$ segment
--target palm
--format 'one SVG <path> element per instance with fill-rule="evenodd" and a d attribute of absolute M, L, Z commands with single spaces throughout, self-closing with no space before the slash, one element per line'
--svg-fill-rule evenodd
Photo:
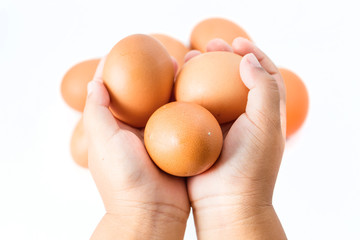
<path fill-rule="evenodd" d="M 89 158 L 89 168 L 96 183 L 105 205 L 108 211 L 112 211 L 116 210 L 116 206 L 123 206 L 132 202 L 137 203 L 143 206 L 154 206 L 158 204 L 173 207 L 184 212 L 187 217 L 189 210 L 189 203 L 187 195 L 186 185 L 184 179 L 170 176 L 158 169 L 149 157 L 143 143 L 143 131 L 129 126 L 118 120 L 114 117 L 109 109 L 110 101 L 110 96 L 102 81 L 102 74 L 105 58 L 103 58 L 100 63 L 95 74 L 93 83 L 97 85 L 97 90 L 93 102 L 88 102 L 84 111 L 84 120 L 87 131 L 90 135 Z"/>
<path fill-rule="evenodd" d="M 108 159 L 115 164 L 112 164 L 111 168 L 104 168 L 101 173 L 98 166 L 90 166 L 90 169 L 97 169 L 92 173 L 97 183 L 97 174 L 101 179 L 101 183 L 111 187 L 104 189 L 108 192 L 101 192 L 101 196 L 112 196 L 112 198 L 105 202 L 112 202 L 117 199 L 122 199 L 131 200 L 142 199 L 151 203 L 158 203 L 168 205 L 172 205 L 184 211 L 188 211 L 189 207 L 185 181 L 181 178 L 171 176 L 158 169 L 149 157 L 143 143 L 143 130 L 135 129 L 117 121 L 118 128 L 105 145 L 105 149 L 97 149 L 97 152 L 101 152 L 105 153 L 104 160 Z M 112 153 L 107 156 L 106 153 Z"/>
<path fill-rule="evenodd" d="M 232 195 L 244 196 L 249 194 L 253 195 L 259 193 L 266 196 L 266 199 L 271 201 L 272 191 L 276 178 L 277 172 L 279 167 L 284 145 L 284 132 L 279 128 L 278 119 L 273 113 L 269 114 L 266 111 L 269 103 L 278 101 L 277 98 L 267 99 L 267 102 L 260 98 L 262 91 L 252 85 L 248 97 L 246 112 L 241 115 L 233 124 L 227 124 L 222 126 L 224 134 L 224 143 L 221 155 L 215 165 L 208 171 L 202 174 L 193 177 L 188 180 L 188 189 L 190 201 L 195 204 L 200 200 L 204 200 Z M 276 67 L 266 55 L 257 48 L 249 41 L 242 39 L 234 40 L 232 48 L 221 40 L 216 39 L 209 42 L 207 48 L 208 51 L 216 51 L 221 50 L 232 51 L 242 56 L 252 52 L 259 58 L 261 63 L 269 74 L 265 74 L 267 78 L 276 80 L 271 82 L 276 86 L 271 89 L 279 89 L 280 99 L 280 106 L 281 128 L 285 130 L 285 106 L 284 85 L 280 75 Z M 240 71 L 243 81 L 248 78 L 252 78 L 250 71 Z M 187 60 L 192 57 L 201 53 L 192 53 Z"/>
<path fill-rule="evenodd" d="M 214 198 L 224 196 L 231 193 L 243 193 L 246 191 L 248 183 L 246 179 L 250 180 L 253 178 L 245 173 L 251 163 L 249 156 L 252 150 L 244 141 L 247 137 L 245 135 L 250 135 L 252 126 L 244 114 L 236 120 L 233 125 L 226 125 L 222 126 L 225 138 L 224 139 L 224 143 L 221 155 L 218 160 L 212 168 L 204 173 L 188 179 L 188 188 L 190 200 L 192 202 L 196 202 L 201 199 Z M 257 146 L 252 146 L 255 151 Z"/>

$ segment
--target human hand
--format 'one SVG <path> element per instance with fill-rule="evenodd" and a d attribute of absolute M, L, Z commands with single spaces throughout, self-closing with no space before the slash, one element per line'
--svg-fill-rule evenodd
<path fill-rule="evenodd" d="M 88 84 L 88 95 L 83 119 L 86 133 L 89 139 L 89 168 L 104 203 L 106 213 L 93 234 L 92 239 L 178 239 L 182 239 L 185 231 L 186 224 L 190 209 L 185 180 L 181 178 L 168 175 L 157 168 L 149 157 L 143 143 L 143 130 L 133 128 L 114 118 L 109 109 L 110 97 L 102 81 L 102 71 L 104 63 L 103 58 L 98 67 L 93 80 Z"/>
<path fill-rule="evenodd" d="M 207 51 L 230 51 L 243 56 L 240 66 L 240 75 L 245 85 L 250 89 L 245 113 L 233 122 L 222 126 L 224 134 L 224 143 L 221 155 L 213 167 L 201 174 L 188 179 L 188 191 L 194 215 L 195 222 L 199 239 L 287 239 L 272 205 L 272 194 L 280 165 L 285 144 L 285 87 L 281 76 L 277 68 L 267 56 L 251 42 L 242 38 L 236 38 L 231 47 L 220 39 L 212 40 L 207 47 Z M 186 61 L 199 54 L 199 52 L 192 51 L 185 57 Z"/>

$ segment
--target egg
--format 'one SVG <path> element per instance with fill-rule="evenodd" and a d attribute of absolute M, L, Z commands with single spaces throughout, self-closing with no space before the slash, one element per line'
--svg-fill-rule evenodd
<path fill-rule="evenodd" d="M 110 96 L 110 109 L 114 116 L 120 120 L 134 127 L 144 127 L 148 119 L 155 110 L 169 101 L 172 90 L 174 78 L 174 70 L 173 63 L 169 54 L 163 45 L 157 40 L 151 36 L 140 34 L 135 34 L 127 37 L 119 41 L 111 50 L 106 58 L 103 73 L 103 79 Z"/>
<path fill-rule="evenodd" d="M 248 89 L 244 84 L 240 76 L 239 67 L 242 57 L 236 54 L 229 52 L 222 52 L 210 52 L 201 54 L 189 60 L 180 71 L 175 82 L 174 94 L 177 101 L 192 102 L 196 103 L 204 107 L 211 112 L 220 123 L 225 123 L 234 120 L 242 114 L 245 110 L 247 101 Z"/>
<path fill-rule="evenodd" d="M 78 111 L 82 112 L 85 106 L 86 99 L 87 93 L 87 84 L 92 80 L 100 60 L 101 59 L 90 59 L 92 60 L 87 60 L 79 63 L 75 65 L 67 71 L 62 80 L 61 87 L 61 93 L 63 98 L 68 105 L 74 109 Z"/>
<path fill-rule="evenodd" d="M 146 148 L 151 158 L 158 167 L 168 173 L 177 176 L 185 177 L 197 175 L 209 169 L 215 162 L 219 156 L 222 148 L 223 140 L 222 132 L 220 126 L 211 113 L 204 108 L 194 103 L 176 102 L 172 102 L 161 107 L 153 113 L 145 127 L 144 136 L 144 140 Z"/>
<path fill-rule="evenodd" d="M 160 41 L 165 47 L 170 55 L 174 57 L 176 59 L 179 69 L 181 68 L 184 62 L 184 58 L 186 54 L 189 50 L 183 43 L 176 39 L 166 35 L 162 34 L 151 34 L 149 35 Z"/>
<path fill-rule="evenodd" d="M 71 139 L 70 146 L 70 150 L 72 157 L 76 164 L 77 164 L 82 167 L 87 168 L 88 166 L 88 138 L 86 137 L 83 123 L 82 118 L 81 118 L 79 122 L 77 124 L 73 132 Z"/>
<path fill-rule="evenodd" d="M 202 21 L 195 26 L 191 34 L 190 41 L 192 50 L 193 48 L 202 52 L 205 52 L 206 50 L 207 43 L 211 40 L 215 38 L 220 38 L 227 42 L 227 43 L 231 45 L 233 40 L 238 37 L 243 37 L 251 40 L 247 33 L 239 26 L 235 23 L 229 20 L 221 18 L 210 18 Z"/>
<path fill-rule="evenodd" d="M 304 123 L 307 116 L 309 105 L 309 97 L 307 89 L 304 83 L 300 77 L 293 72 L 287 69 L 279 68 L 279 70 L 284 80 L 286 91 L 287 96 L 286 101 L 286 136 L 289 137 L 298 131 Z"/>

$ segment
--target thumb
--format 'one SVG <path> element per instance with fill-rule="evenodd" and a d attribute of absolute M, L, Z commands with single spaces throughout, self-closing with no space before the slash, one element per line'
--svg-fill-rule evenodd
<path fill-rule="evenodd" d="M 280 111 L 280 91 L 276 79 L 266 71 L 261 65 L 253 53 L 249 53 L 244 56 L 240 64 L 240 74 L 244 83 L 250 90 L 248 94 L 248 100 L 246 108 L 246 113 L 249 118 L 257 127 L 266 132 L 271 129 L 281 130 Z"/>
<path fill-rule="evenodd" d="M 83 114 L 83 118 L 85 130 L 89 138 L 93 143 L 98 142 L 105 142 L 118 131 L 119 127 L 116 120 L 113 116 L 109 109 L 110 99 L 109 94 L 101 79 L 102 71 L 103 61 L 101 61 L 96 72 L 93 80 L 88 83 L 88 93 L 85 108 Z"/>

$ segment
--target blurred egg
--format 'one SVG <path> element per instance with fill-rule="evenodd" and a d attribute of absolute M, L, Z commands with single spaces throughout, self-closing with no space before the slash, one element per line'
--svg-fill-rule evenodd
<path fill-rule="evenodd" d="M 94 59 L 90 60 L 87 60 L 79 63 L 70 68 L 63 78 L 61 85 L 61 93 L 63 98 L 68 105 L 78 111 L 82 112 L 85 106 L 86 99 L 87 93 L 87 84 L 92 80 L 94 75 L 100 59 Z"/>
<path fill-rule="evenodd" d="M 204 107 L 211 112 L 220 123 L 225 123 L 234 120 L 242 114 L 245 110 L 247 101 L 248 89 L 242 81 L 239 71 L 239 67 L 242 57 L 236 54 L 229 52 L 222 52 L 210 52 L 199 55 L 189 60 L 180 71 L 175 82 L 174 94 L 177 101 L 192 102 L 196 103 Z"/>
<path fill-rule="evenodd" d="M 178 64 L 179 69 L 181 68 L 184 62 L 184 58 L 186 54 L 189 50 L 183 43 L 178 40 L 166 35 L 162 34 L 150 34 L 150 35 L 158 40 L 164 45 L 167 50 L 169 54 L 175 58 Z"/>
<path fill-rule="evenodd" d="M 211 113 L 204 108 L 194 103 L 177 102 L 173 102 L 167 104 L 156 110 L 149 120 L 145 128 L 144 139 L 146 148 L 150 156 L 156 165 L 164 171 L 172 175 L 185 177 L 199 174 L 205 171 L 213 165 L 219 156 L 222 148 L 223 138 L 220 126 Z"/>
<path fill-rule="evenodd" d="M 286 119 L 287 123 L 286 132 L 286 136 L 288 137 L 292 135 L 300 129 L 304 122 L 306 118 L 308 112 L 309 104 L 309 96 L 305 85 L 303 81 L 296 74 L 289 70 L 282 68 L 278 68 L 284 80 L 286 91 L 287 96 L 286 103 Z"/>
<path fill-rule="evenodd" d="M 205 52 L 206 50 L 207 43 L 211 40 L 215 38 L 220 38 L 227 42 L 231 46 L 233 40 L 238 37 L 243 37 L 251 40 L 247 33 L 239 26 L 233 22 L 226 19 L 220 18 L 210 18 L 202 21 L 195 26 L 191 34 L 190 41 L 192 50 L 193 48 L 202 52 Z"/>
<path fill-rule="evenodd" d="M 79 122 L 77 124 L 73 132 L 73 134 L 71 138 L 70 149 L 72 157 L 76 164 L 77 164 L 82 167 L 87 168 L 88 166 L 88 139 L 86 138 L 83 124 L 82 117 Z"/>
<path fill-rule="evenodd" d="M 173 63 L 170 56 L 164 46 L 157 40 L 151 36 L 140 34 L 136 34 L 127 37 L 119 41 L 111 50 L 106 59 L 103 71 L 103 77 L 104 83 L 108 90 L 110 95 L 110 109 L 114 116 L 120 120 L 134 127 L 144 127 L 148 119 L 155 110 L 169 101 L 173 85 L 174 77 L 174 70 Z"/>

